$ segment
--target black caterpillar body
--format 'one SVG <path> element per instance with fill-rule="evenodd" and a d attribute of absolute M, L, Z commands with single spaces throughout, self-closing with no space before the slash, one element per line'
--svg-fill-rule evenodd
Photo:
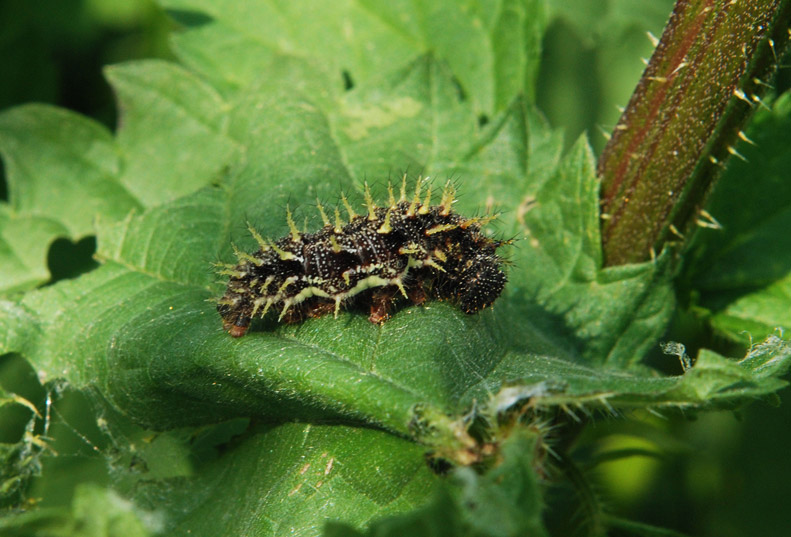
<path fill-rule="evenodd" d="M 507 279 L 502 269 L 503 260 L 496 253 L 497 248 L 507 242 L 488 238 L 481 233 L 481 226 L 491 218 L 465 218 L 451 211 L 454 193 L 450 186 L 445 187 L 440 205 L 431 206 L 431 188 L 421 203 L 421 181 L 418 181 L 413 201 L 407 201 L 403 183 L 400 200 L 396 202 L 391 189 L 388 207 L 375 207 L 366 184 L 367 215 L 357 215 L 344 197 L 343 202 L 349 214 L 349 222 L 343 223 L 336 208 L 334 226 L 320 205 L 319 210 L 325 225 L 316 233 L 300 233 L 288 211 L 290 234 L 276 241 L 269 241 L 250 229 L 261 248 L 253 254 L 236 251 L 238 265 L 225 265 L 221 273 L 230 277 L 225 294 L 217 301 L 224 328 L 233 337 L 243 337 L 255 315 L 263 316 L 271 310 L 278 312 L 280 321 L 295 322 L 333 312 L 337 315 L 341 306 L 352 301 L 370 306 L 370 321 L 376 323 L 386 322 L 391 304 L 401 296 L 417 304 L 424 302 L 428 296 L 455 301 L 464 312 L 471 314 L 492 304 L 502 291 Z"/>

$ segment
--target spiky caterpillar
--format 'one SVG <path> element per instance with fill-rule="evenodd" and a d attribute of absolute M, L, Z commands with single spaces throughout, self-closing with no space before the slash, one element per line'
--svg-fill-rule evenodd
<path fill-rule="evenodd" d="M 451 211 L 454 195 L 452 187 L 447 184 L 439 206 L 431 206 L 431 188 L 421 203 L 421 183 L 419 179 L 413 200 L 407 201 L 403 182 L 400 200 L 396 201 L 391 186 L 388 207 L 376 207 L 366 184 L 365 193 L 367 215 L 357 215 L 344 196 L 343 202 L 349 214 L 349 223 L 342 222 L 337 207 L 333 226 L 322 207 L 318 206 L 325 227 L 315 233 L 301 233 L 297 228 L 289 210 L 286 214 L 291 234 L 276 241 L 265 240 L 256 230 L 249 229 L 261 248 L 254 255 L 235 250 L 240 263 L 226 266 L 220 273 L 229 276 L 227 291 L 216 303 L 224 328 L 233 337 L 243 337 L 255 315 L 263 316 L 271 310 L 279 311 L 279 319 L 294 322 L 332 312 L 336 315 L 345 302 L 364 300 L 370 303 L 370 322 L 381 323 L 387 320 L 390 305 L 401 295 L 415 303 L 423 303 L 428 295 L 456 302 L 464 312 L 471 314 L 492 304 L 505 287 L 506 276 L 502 269 L 503 260 L 496 254 L 496 249 L 507 241 L 489 239 L 481 233 L 481 227 L 489 218 L 465 218 Z"/>

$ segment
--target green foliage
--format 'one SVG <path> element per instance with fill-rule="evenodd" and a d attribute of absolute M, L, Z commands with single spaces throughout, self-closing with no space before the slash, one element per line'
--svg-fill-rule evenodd
<path fill-rule="evenodd" d="M 86 484 L 78 486 L 70 509 L 42 509 L 30 511 L 14 517 L 0 518 L 0 532 L 11 537 L 24 536 L 71 537 L 113 537 L 121 535 L 131 537 L 148 537 L 153 534 L 149 529 L 157 528 L 161 525 L 155 516 L 141 511 L 130 502 L 110 490 L 103 489 L 94 485 Z"/>
<path fill-rule="evenodd" d="M 215 461 L 189 468 L 180 475 L 164 479 L 140 481 L 136 487 L 137 504 L 164 515 L 165 534 L 239 535 L 248 532 L 257 535 L 288 535 L 294 527 L 310 534 L 320 534 L 325 520 L 342 520 L 357 527 L 371 519 L 406 511 L 425 501 L 439 484 L 422 457 L 423 450 L 419 445 L 381 431 L 337 425 L 316 425 L 301 423 L 291 423 L 277 426 L 255 427 L 237 440 Z M 161 458 L 162 453 L 150 455 L 153 460 Z"/>
<path fill-rule="evenodd" d="M 748 141 L 743 141 L 736 149 L 743 158 L 730 162 L 710 201 L 708 210 L 722 229 L 706 229 L 698 233 L 688 261 L 687 275 L 699 301 L 699 306 L 710 312 L 712 326 L 727 337 L 742 342 L 762 339 L 780 327 L 791 326 L 788 307 L 790 292 L 791 247 L 787 230 L 791 224 L 789 205 L 791 190 L 787 180 L 787 171 L 791 165 L 791 157 L 787 150 L 791 128 L 791 94 L 786 93 L 778 98 L 771 108 L 760 108 L 746 134 Z"/>
<path fill-rule="evenodd" d="M 600 151 L 606 141 L 605 133 L 609 133 L 618 120 L 622 109 L 626 106 L 645 65 L 641 60 L 650 58 L 654 45 L 647 32 L 658 39 L 673 7 L 672 0 L 637 1 L 631 0 L 566 0 L 559 2 L 548 2 L 551 22 L 545 35 L 546 52 L 541 65 L 541 81 L 537 90 L 538 105 L 554 125 L 562 125 L 572 137 L 587 131 L 594 148 Z"/>
<path fill-rule="evenodd" d="M 231 1 L 162 0 L 162 4 L 174 18 L 189 29 L 176 37 L 174 48 L 183 62 L 226 88 L 246 86 L 257 81 L 273 62 L 284 56 L 310 59 L 334 76 L 334 85 L 341 85 L 340 72 L 347 72 L 355 84 L 363 84 L 390 70 L 431 51 L 445 60 L 478 113 L 491 114 L 505 107 L 521 92 L 533 93 L 543 25 L 543 3 L 539 0 L 489 0 L 460 3 L 450 0 L 427 3 L 402 1 L 383 4 L 366 0 L 311 4 L 308 10 L 303 3 L 263 2 L 247 7 Z"/>
<path fill-rule="evenodd" d="M 377 521 L 363 534 L 346 525 L 332 523 L 328 524 L 325 537 L 366 535 L 381 537 L 407 535 L 446 536 L 468 535 L 472 536 L 547 535 L 541 520 L 542 503 L 538 481 L 529 457 L 525 457 L 524 453 L 535 453 L 538 439 L 526 429 L 519 429 L 502 446 L 502 461 L 499 466 L 482 476 L 470 468 L 461 469 L 453 477 L 454 493 L 440 492 L 425 506 L 405 515 L 390 517 Z"/>
<path fill-rule="evenodd" d="M 0 118 L 0 149 L 6 169 L 10 204 L 2 204 L 2 218 L 4 222 L 1 265 L 10 278 L 2 282 L 3 292 L 33 287 L 46 281 L 46 247 L 55 237 L 64 235 L 77 239 L 94 232 L 94 219 L 100 215 L 108 220 L 121 218 L 140 205 L 118 181 L 121 159 L 115 140 L 105 128 L 91 120 L 65 110 L 41 105 L 27 105 L 4 112 Z"/>
<path fill-rule="evenodd" d="M 15 407 L 14 410 L 22 410 L 25 422 L 23 437 L 17 442 L 8 442 L 6 438 L 0 439 L 0 510 L 20 503 L 24 499 L 25 490 L 32 475 L 36 474 L 40 470 L 39 456 L 42 444 L 32 434 L 35 421 L 36 408 L 29 401 L 17 395 L 7 393 L 0 388 L 0 410 L 4 413 L 10 407 Z"/>
<path fill-rule="evenodd" d="M 161 3 L 181 26 L 173 45 L 181 64 L 147 59 L 107 68 L 107 76 L 118 96 L 121 117 L 116 137 L 89 119 L 49 106 L 27 105 L 0 113 L 0 145 L 9 185 L 9 202 L 0 204 L 0 262 L 4 300 L 0 301 L 0 354 L 22 354 L 52 391 L 58 378 L 90 398 L 94 412 L 76 434 L 106 466 L 111 488 L 98 477 L 86 484 L 80 469 L 64 470 L 74 491 L 66 501 L 0 519 L 0 529 L 21 535 L 281 535 L 549 535 L 543 521 L 545 484 L 553 477 L 550 450 L 564 441 L 552 426 L 568 410 L 618 412 L 633 408 L 732 408 L 780 389 L 791 360 L 791 348 L 778 337 L 752 349 L 738 362 L 705 349 L 684 375 L 663 376 L 640 364 L 662 335 L 675 309 L 672 251 L 652 262 L 602 269 L 594 154 L 582 138 L 563 154 L 563 139 L 542 117 L 532 102 L 545 19 L 543 2 L 532 0 L 377 4 L 363 1 L 322 4 L 313 9 L 281 2 L 240 3 L 165 0 Z M 254 250 L 246 222 L 272 238 L 286 233 L 285 206 L 297 207 L 296 220 L 316 229 L 315 199 L 334 204 L 342 191 L 359 204 L 364 181 L 384 201 L 388 179 L 399 180 L 402 172 L 433 177 L 436 190 L 449 178 L 459 185 L 458 212 L 471 215 L 493 205 L 500 214 L 494 232 L 514 239 L 507 290 L 493 308 L 469 317 L 447 302 L 402 308 L 383 326 L 374 326 L 357 310 L 287 326 L 268 318 L 239 340 L 226 335 L 210 298 L 222 292 L 211 263 L 234 261 L 232 244 Z M 96 234 L 100 266 L 81 276 L 48 284 L 47 249 L 56 236 L 74 240 Z M 49 426 L 48 415 L 30 423 Z"/>

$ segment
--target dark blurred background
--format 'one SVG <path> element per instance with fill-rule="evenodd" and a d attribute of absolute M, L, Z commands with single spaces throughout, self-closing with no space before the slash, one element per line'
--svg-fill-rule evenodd
<path fill-rule="evenodd" d="M 656 454 L 623 458 L 591 468 L 599 494 L 610 511 L 624 517 L 668 527 L 694 535 L 786 537 L 791 526 L 788 504 L 791 493 L 791 390 L 787 388 L 779 394 L 786 404 L 776 407 L 760 401 L 741 411 L 681 415 L 677 412 L 637 415 L 599 421 L 584 432 L 576 455 L 583 461 L 592 460 L 599 454 L 621 450 Z M 102 75 L 102 66 L 140 58 L 172 58 L 166 39 L 174 24 L 150 0 L 0 0 L 0 110 L 31 101 L 52 103 L 85 114 L 113 129 L 117 118 L 112 92 Z M 658 38 L 672 7 L 671 0 L 550 0 L 552 21 L 546 36 L 537 95 L 538 105 L 555 127 L 565 130 L 567 145 L 586 132 L 596 151 L 600 151 L 630 94 L 653 47 L 647 31 Z M 70 487 L 89 471 L 96 482 L 108 481 L 106 463 L 95 451 L 102 443 L 93 412 L 83 397 L 68 393 L 59 403 L 50 436 L 56 437 L 52 445 L 62 456 L 47 459 L 43 477 L 34 481 L 32 495 L 40 498 L 41 505 L 64 505 L 70 500 Z M 43 409 L 46 394 L 30 366 L 20 356 L 0 356 L 0 387 L 25 397 Z M 75 245 L 61 239 L 54 244 L 49 266 L 55 279 L 69 277 L 92 265 L 93 242 Z M 29 413 L 17 406 L 0 407 L 0 443 L 13 443 L 22 436 Z M 777 88 L 788 88 L 791 83 L 791 69 L 781 65 Z M 0 165 L 0 201 L 8 196 Z"/>
<path fill-rule="evenodd" d="M 170 57 L 166 39 L 171 25 L 167 17 L 151 0 L 1 0 L 0 5 L 0 71 L 3 81 L 0 85 L 0 109 L 27 102 L 47 102 L 68 108 L 92 117 L 112 128 L 115 123 L 115 107 L 110 87 L 101 75 L 103 66 L 131 59 L 155 57 Z"/>

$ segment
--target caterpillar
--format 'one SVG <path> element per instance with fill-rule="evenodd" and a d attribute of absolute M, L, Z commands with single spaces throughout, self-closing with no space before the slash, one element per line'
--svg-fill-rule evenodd
<path fill-rule="evenodd" d="M 358 215 L 344 195 L 341 200 L 348 214 L 348 221 L 343 221 L 337 207 L 332 224 L 320 202 L 317 207 L 325 226 L 314 233 L 300 233 L 287 207 L 288 235 L 277 240 L 267 240 L 249 225 L 248 229 L 260 247 L 253 255 L 234 248 L 238 263 L 221 265 L 219 274 L 229 277 L 225 294 L 215 302 L 225 330 L 234 338 L 243 337 L 256 315 L 263 317 L 270 311 L 278 311 L 278 321 L 295 322 L 333 312 L 336 318 L 342 306 L 353 303 L 369 306 L 371 323 L 381 324 L 389 318 L 392 305 L 402 297 L 418 305 L 430 298 L 453 301 L 466 313 L 472 314 L 491 305 L 501 293 L 508 279 L 502 268 L 504 262 L 495 250 L 510 241 L 490 239 L 480 231 L 494 216 L 466 218 L 452 211 L 455 190 L 449 181 L 445 186 L 439 205 L 431 206 L 431 185 L 422 199 L 422 181 L 418 179 L 413 199 L 407 200 L 405 176 L 396 201 L 392 186 L 388 185 L 389 203 L 384 207 L 376 207 L 366 182 L 365 187 L 365 206 L 368 214 Z"/>

